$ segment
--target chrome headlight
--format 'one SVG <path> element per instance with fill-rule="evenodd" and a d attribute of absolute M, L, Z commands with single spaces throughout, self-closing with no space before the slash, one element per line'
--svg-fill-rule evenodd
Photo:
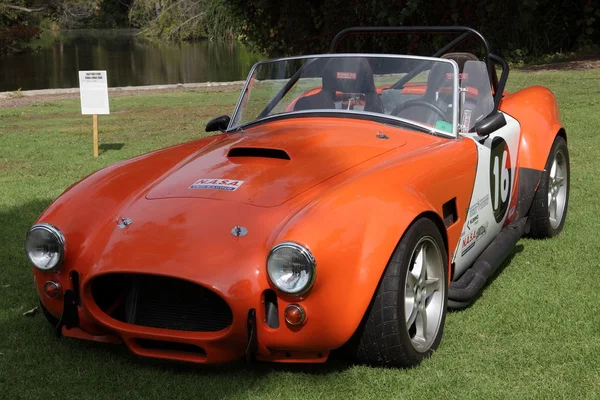
<path fill-rule="evenodd" d="M 295 295 L 299 295 L 308 291 L 313 285 L 316 275 L 316 263 L 314 258 L 310 251 L 305 247 L 293 242 L 283 242 L 275 246 L 270 252 L 267 261 L 267 270 L 270 281 L 280 290 L 286 294 Z"/>
<path fill-rule="evenodd" d="M 48 271 L 59 267 L 64 259 L 66 248 L 66 242 L 62 233 L 55 226 L 45 223 L 41 223 L 33 226 L 27 233 L 25 244 L 25 250 L 30 261 L 34 266 L 43 271 Z"/>

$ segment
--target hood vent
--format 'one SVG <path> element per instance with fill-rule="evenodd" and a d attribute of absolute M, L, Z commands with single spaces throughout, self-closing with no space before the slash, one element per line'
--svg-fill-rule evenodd
<path fill-rule="evenodd" d="M 279 149 L 265 148 L 241 147 L 237 147 L 229 150 L 227 157 L 248 157 L 267 158 L 287 160 L 291 160 L 291 159 L 287 152 Z"/>

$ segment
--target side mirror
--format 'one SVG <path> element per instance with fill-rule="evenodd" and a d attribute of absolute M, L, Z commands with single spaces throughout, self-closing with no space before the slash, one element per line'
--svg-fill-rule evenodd
<path fill-rule="evenodd" d="M 489 136 L 492 133 L 506 125 L 506 120 L 504 116 L 501 112 L 496 111 L 474 125 L 471 131 L 476 132 L 478 136 L 483 137 Z"/>
<path fill-rule="evenodd" d="M 205 131 L 208 132 L 220 131 L 222 132 L 226 130 L 228 126 L 230 121 L 230 117 L 226 115 L 224 115 L 211 119 L 206 126 Z"/>

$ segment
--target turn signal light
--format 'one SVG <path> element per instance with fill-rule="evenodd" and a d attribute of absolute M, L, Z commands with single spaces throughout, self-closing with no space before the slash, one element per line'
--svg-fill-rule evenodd
<path fill-rule="evenodd" d="M 51 299 L 55 299 L 62 295 L 62 289 L 59 283 L 52 281 L 47 281 L 44 285 L 44 292 L 47 297 Z"/>
<path fill-rule="evenodd" d="M 284 316 L 287 323 L 291 325 L 299 325 L 304 323 L 306 318 L 306 314 L 304 310 L 300 305 L 296 304 L 290 304 L 285 308 L 284 312 Z"/>

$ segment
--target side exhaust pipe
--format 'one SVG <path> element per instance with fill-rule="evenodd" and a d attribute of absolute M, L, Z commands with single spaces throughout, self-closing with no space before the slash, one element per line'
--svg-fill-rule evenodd
<path fill-rule="evenodd" d="M 469 306 L 476 298 L 482 290 L 490 277 L 492 277 L 498 268 L 507 257 L 511 254 L 512 250 L 521 237 L 527 232 L 529 226 L 527 218 L 521 218 L 506 226 L 490 244 L 468 270 L 456 281 L 450 283 L 448 295 L 448 307 L 451 309 L 463 309 Z"/>

